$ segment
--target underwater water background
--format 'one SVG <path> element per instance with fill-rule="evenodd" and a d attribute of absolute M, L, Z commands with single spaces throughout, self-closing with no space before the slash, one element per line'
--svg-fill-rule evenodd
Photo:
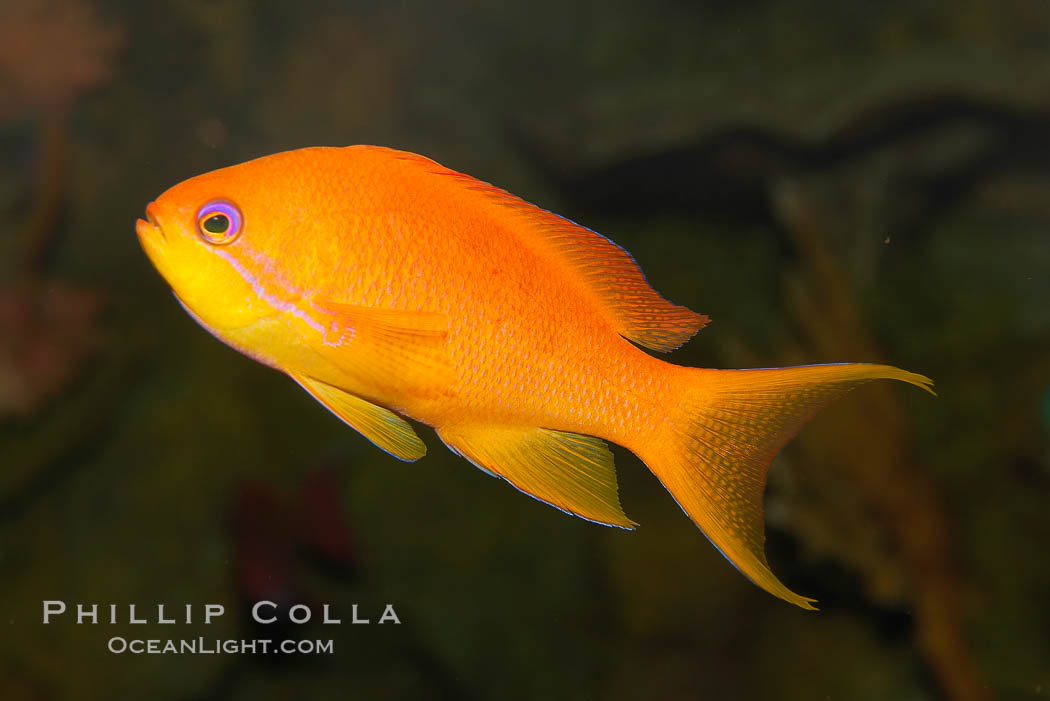
<path fill-rule="evenodd" d="M 333 2 L 0 0 L 0 682 L 1 699 L 263 699 L 289 696 L 436 699 L 1030 699 L 1050 696 L 1050 6 L 1043 2 L 682 2 Z M 420 430 L 431 452 L 416 464 L 398 462 L 343 425 L 286 378 L 221 345 L 185 315 L 138 245 L 133 222 L 163 189 L 201 172 L 293 147 L 377 143 L 421 153 L 604 233 L 630 251 L 661 294 L 714 319 L 669 361 L 725 368 L 878 359 L 934 378 L 938 397 L 887 383 L 861 388 L 825 410 L 776 458 L 767 490 L 767 552 L 773 569 L 791 588 L 820 600 L 815 614 L 762 593 L 722 558 L 634 456 L 614 446 L 624 509 L 642 527 L 630 533 L 570 518 L 482 474 Z M 132 655 L 106 651 L 110 637 L 333 640 L 331 655 Z M 330 606 L 345 625 L 252 625 L 246 607 L 261 600 Z M 77 624 L 70 614 L 42 625 L 43 600 L 121 606 L 121 623 Z M 193 624 L 157 624 L 156 605 L 196 607 Z M 206 603 L 224 604 L 226 614 L 206 627 L 199 618 Z M 401 625 L 376 624 L 385 603 L 394 605 Z M 348 625 L 354 603 L 373 625 Z M 129 603 L 152 622 L 128 624 Z"/>

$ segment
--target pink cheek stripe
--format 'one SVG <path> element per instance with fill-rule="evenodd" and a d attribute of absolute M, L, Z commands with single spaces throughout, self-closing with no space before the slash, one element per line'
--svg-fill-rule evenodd
<path fill-rule="evenodd" d="M 321 334 L 325 333 L 324 327 L 316 320 L 311 317 L 294 302 L 283 300 L 268 291 L 264 283 L 251 274 L 233 255 L 232 251 L 220 248 L 208 248 L 225 261 L 250 285 L 257 296 L 279 312 L 290 313 L 303 321 L 312 329 Z M 280 275 L 274 274 L 272 262 L 264 257 L 256 255 L 246 246 L 242 246 L 245 250 L 268 274 L 282 282 Z M 302 291 L 291 290 L 299 299 L 303 297 Z M 289 287 L 286 283 L 283 287 Z"/>

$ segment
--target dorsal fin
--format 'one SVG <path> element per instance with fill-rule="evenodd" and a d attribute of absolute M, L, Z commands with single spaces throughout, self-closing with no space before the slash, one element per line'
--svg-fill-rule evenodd
<path fill-rule="evenodd" d="M 404 152 L 394 152 L 398 158 L 422 167 L 431 173 L 452 179 L 464 189 L 473 191 L 506 210 L 520 226 L 509 227 L 511 232 L 519 235 L 527 245 L 560 261 L 574 270 L 582 287 L 608 315 L 611 323 L 622 336 L 638 344 L 657 351 L 673 350 L 689 339 L 709 321 L 707 317 L 670 302 L 659 295 L 647 281 L 639 266 L 627 251 L 607 238 L 570 220 L 531 204 L 501 189 L 467 175 L 448 169 L 427 158 Z M 533 236 L 522 236 L 523 230 Z"/>

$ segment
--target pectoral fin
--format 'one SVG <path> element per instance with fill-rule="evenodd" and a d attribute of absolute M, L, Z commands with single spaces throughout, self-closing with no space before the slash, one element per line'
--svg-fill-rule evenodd
<path fill-rule="evenodd" d="M 414 461 L 426 454 L 426 446 L 406 421 L 388 410 L 321 381 L 291 373 L 292 378 L 318 401 L 349 425 L 385 451 L 402 460 Z"/>
<path fill-rule="evenodd" d="M 448 319 L 445 314 L 419 311 L 378 309 L 314 299 L 315 315 L 324 327 L 323 337 L 311 345 L 315 351 L 353 377 L 382 386 L 395 386 L 407 391 L 419 393 L 429 388 L 446 386 L 450 376 L 450 363 L 447 349 Z"/>
<path fill-rule="evenodd" d="M 617 484 L 612 455 L 603 441 L 598 438 L 540 428 L 484 427 L 456 427 L 439 429 L 439 435 L 448 447 L 485 471 L 502 477 L 520 490 L 559 509 L 597 523 L 631 529 L 637 525 L 625 515 L 619 502 Z"/>

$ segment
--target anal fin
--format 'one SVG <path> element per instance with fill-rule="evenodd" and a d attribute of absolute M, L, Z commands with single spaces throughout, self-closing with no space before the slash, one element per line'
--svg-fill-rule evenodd
<path fill-rule="evenodd" d="M 426 454 L 426 446 L 406 421 L 389 410 L 367 401 L 336 387 L 315 379 L 292 373 L 291 377 L 312 396 L 342 420 L 385 451 L 402 460 L 414 461 Z"/>
<path fill-rule="evenodd" d="M 472 426 L 442 428 L 437 432 L 448 447 L 485 471 L 504 478 L 518 489 L 543 502 L 569 513 L 597 523 L 631 529 L 637 525 L 625 515 L 620 504 L 612 455 L 605 443 L 598 438 L 540 428 Z"/>

